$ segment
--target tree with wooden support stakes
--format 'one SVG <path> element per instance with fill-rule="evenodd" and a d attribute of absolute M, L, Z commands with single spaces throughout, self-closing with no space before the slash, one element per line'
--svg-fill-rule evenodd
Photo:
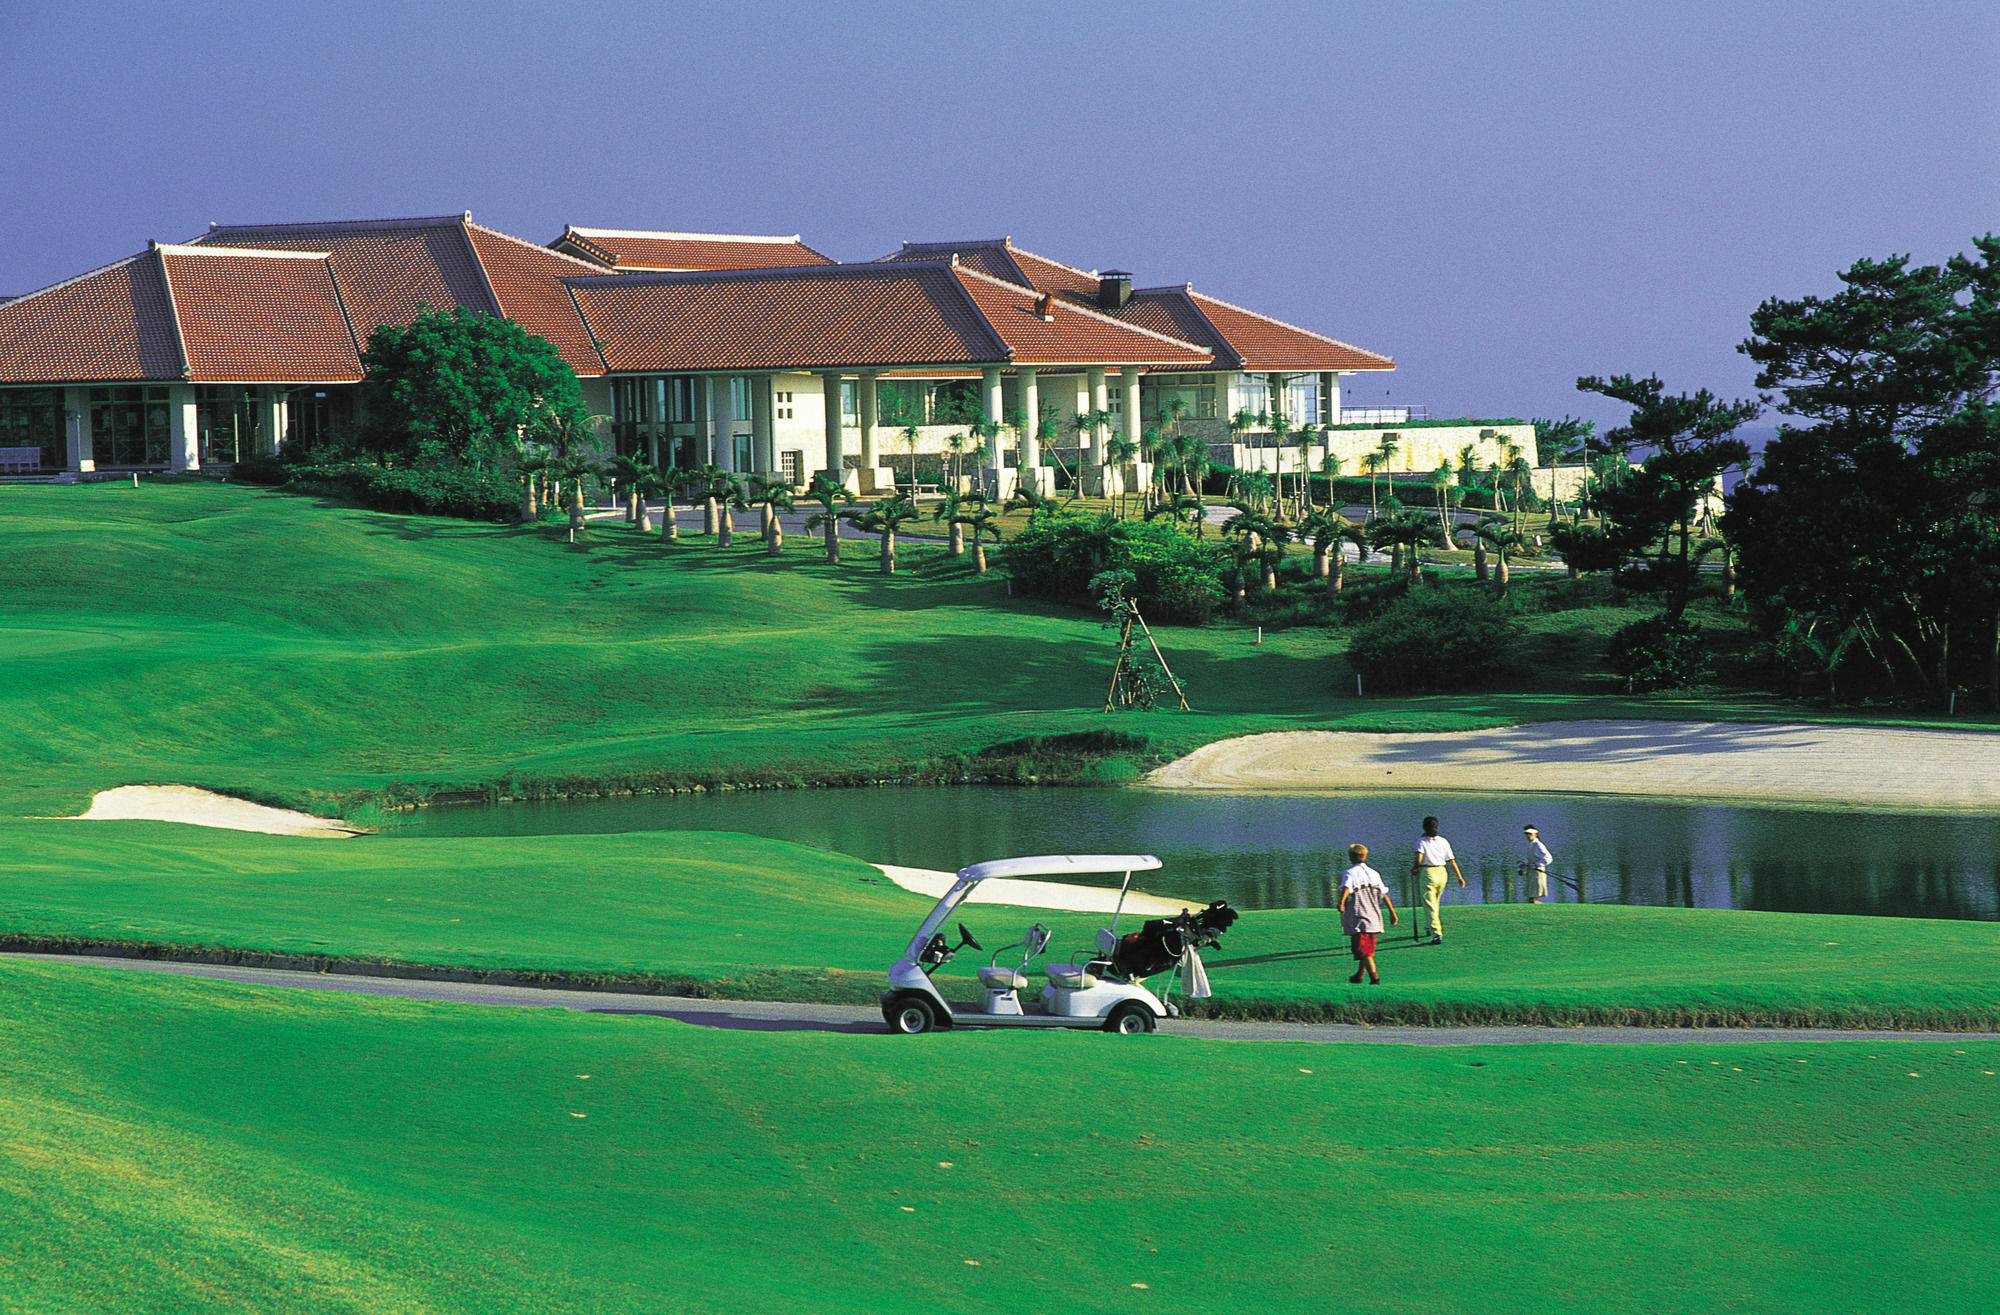
<path fill-rule="evenodd" d="M 1119 646 L 1104 711 L 1150 710 L 1163 701 L 1162 696 L 1170 689 L 1181 711 L 1190 711 L 1183 686 L 1173 674 L 1130 593 L 1138 581 L 1130 571 L 1111 570 L 1100 573 L 1090 581 L 1090 591 L 1099 598 L 1099 606 L 1119 628 Z M 1139 637 L 1144 639 L 1150 657 L 1133 652 Z"/>

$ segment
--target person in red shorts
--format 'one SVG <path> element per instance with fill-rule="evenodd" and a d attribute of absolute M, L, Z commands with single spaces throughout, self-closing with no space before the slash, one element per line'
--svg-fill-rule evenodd
<path fill-rule="evenodd" d="M 1339 905 L 1344 931 L 1349 935 L 1352 954 L 1358 965 L 1349 982 L 1359 984 L 1365 971 L 1371 984 L 1379 984 L 1380 979 L 1375 960 L 1377 936 L 1384 930 L 1382 912 L 1387 910 L 1390 925 L 1396 925 L 1399 920 L 1386 886 L 1379 874 L 1366 863 L 1368 852 L 1366 845 L 1354 844 L 1348 849 L 1351 865 L 1343 875 Z"/>

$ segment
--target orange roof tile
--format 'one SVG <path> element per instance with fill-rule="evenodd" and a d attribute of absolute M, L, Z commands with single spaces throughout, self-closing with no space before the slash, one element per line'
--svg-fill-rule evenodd
<path fill-rule="evenodd" d="M 161 245 L 156 250 L 178 324 L 188 380 L 202 382 L 357 382 L 363 375 L 355 338 L 343 309 L 328 259 L 322 254 Z"/>
<path fill-rule="evenodd" d="M 1044 319 L 1042 299 L 1031 289 L 958 267 L 959 281 L 1008 348 L 1014 365 L 1041 365 L 1121 363 L 1168 365 L 1211 364 L 1210 353 L 1200 346 L 1118 320 L 1050 294 Z"/>
<path fill-rule="evenodd" d="M 466 214 L 428 218 L 261 225 L 221 225 L 192 240 L 192 244 L 327 252 L 357 335 L 363 344 L 380 324 L 406 324 L 417 318 L 419 302 L 446 312 L 462 306 L 488 314 L 503 314 L 481 268 L 469 236 Z"/>
<path fill-rule="evenodd" d="M 603 374 L 606 366 L 561 279 L 597 272 L 590 263 L 533 244 L 479 224 L 467 222 L 467 234 L 503 314 L 554 345 L 566 363 L 581 377 Z"/>
<path fill-rule="evenodd" d="M 1254 371 L 1333 371 L 1394 370 L 1393 359 L 1194 292 L 1190 286 L 1183 293 L 1215 327 L 1241 360 L 1241 368 Z"/>
<path fill-rule="evenodd" d="M 828 265 L 820 268 L 764 272 L 606 275 L 566 280 L 593 334 L 601 341 L 607 366 L 614 371 L 645 371 L 804 368 L 1004 360 L 1005 348 L 963 294 L 945 265 L 896 270 L 867 265 Z"/>
<path fill-rule="evenodd" d="M 836 262 L 801 242 L 799 235 L 783 236 L 725 235 L 586 228 L 566 225 L 564 234 L 548 245 L 553 248 L 571 246 L 579 256 L 605 263 L 621 271 L 705 271 L 828 265 Z"/>
<path fill-rule="evenodd" d="M 183 362 L 158 258 L 149 251 L 0 305 L 0 383 L 35 383 L 180 379 Z"/>

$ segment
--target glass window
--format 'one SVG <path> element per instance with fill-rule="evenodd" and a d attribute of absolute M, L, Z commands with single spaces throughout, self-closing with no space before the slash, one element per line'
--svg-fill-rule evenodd
<path fill-rule="evenodd" d="M 65 466 L 67 459 L 63 390 L 59 389 L 0 389 L 0 447 L 39 449 L 41 469 L 58 470 Z"/>
<path fill-rule="evenodd" d="M 858 427 L 858 381 L 844 380 L 840 383 L 841 401 L 841 411 L 845 423 Z"/>
<path fill-rule="evenodd" d="M 265 450 L 260 431 L 263 410 L 252 391 L 240 386 L 203 385 L 197 388 L 197 452 L 202 465 L 231 464 Z"/>
<path fill-rule="evenodd" d="M 91 420 L 95 461 L 101 466 L 163 466 L 169 463 L 170 419 L 166 388 L 119 387 L 92 390 Z"/>
<path fill-rule="evenodd" d="M 1232 407 L 1232 417 L 1236 411 L 1246 410 L 1254 414 L 1269 413 L 1270 393 L 1267 381 L 1259 375 L 1241 375 L 1236 378 L 1233 387 L 1234 401 Z"/>
<path fill-rule="evenodd" d="M 1301 377 L 1296 377 L 1288 383 L 1286 391 L 1287 396 L 1286 413 L 1293 426 L 1314 425 L 1320 423 L 1321 412 L 1319 383 L 1316 376 L 1308 375 Z"/>
<path fill-rule="evenodd" d="M 695 379 L 689 376 L 674 376 L 667 379 L 668 393 L 668 421 L 676 423 L 692 423 L 695 415 Z"/>

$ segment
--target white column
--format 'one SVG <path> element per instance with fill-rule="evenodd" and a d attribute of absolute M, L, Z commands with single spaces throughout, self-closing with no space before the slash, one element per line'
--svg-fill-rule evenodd
<path fill-rule="evenodd" d="M 877 472 L 879 465 L 876 432 L 878 413 L 877 383 L 879 372 L 862 371 L 858 380 L 858 415 L 860 430 L 860 477 L 862 493 L 873 492 L 877 487 Z"/>
<path fill-rule="evenodd" d="M 994 426 L 996 431 L 988 440 L 990 447 L 987 484 L 990 488 L 1003 491 L 1006 480 L 1003 432 L 998 427 L 1004 424 L 1002 369 L 995 366 L 982 368 L 983 418 Z"/>
<path fill-rule="evenodd" d="M 704 374 L 701 387 L 694 390 L 694 398 L 703 411 L 694 422 L 694 439 L 696 443 L 696 457 L 703 466 L 714 466 L 716 462 L 716 376 Z"/>
<path fill-rule="evenodd" d="M 1017 371 L 1023 420 L 1019 446 L 1019 478 L 1035 492 L 1045 492 L 1045 483 L 1041 471 L 1039 440 L 1040 408 L 1040 396 L 1037 368 L 1023 367 Z"/>
<path fill-rule="evenodd" d="M 1085 485 L 1084 492 L 1098 496 L 1104 495 L 1101 472 L 1105 461 L 1105 446 L 1108 436 L 1108 426 L 1100 423 L 1092 426 L 1089 438 L 1089 446 L 1079 455 L 1079 476 Z M 1109 411 L 1109 397 L 1106 371 L 1102 366 L 1089 369 L 1086 374 L 1090 409 L 1093 413 L 1101 415 Z M 1094 467 L 1101 473 L 1093 482 L 1088 472 Z"/>
<path fill-rule="evenodd" d="M 711 438 L 717 451 L 713 461 L 725 471 L 736 473 L 736 389 L 731 379 L 708 376 L 708 386 L 714 410 L 714 433 Z"/>
<path fill-rule="evenodd" d="M 173 385 L 170 390 L 169 410 L 171 431 L 169 456 L 171 468 L 178 472 L 198 471 L 200 467 L 198 443 L 198 414 L 194 387 L 187 385 Z"/>
<path fill-rule="evenodd" d="M 275 386 L 260 388 L 256 405 L 259 422 L 259 442 L 257 450 L 260 455 L 274 455 L 282 444 L 286 421 L 286 407 L 283 391 Z"/>
<path fill-rule="evenodd" d="M 65 410 L 67 453 L 66 466 L 81 473 L 92 473 L 95 469 L 89 390 L 80 386 L 65 389 Z"/>
<path fill-rule="evenodd" d="M 1137 366 L 1128 364 L 1121 368 L 1121 382 L 1123 423 L 1123 436 L 1134 450 L 1130 460 L 1135 465 L 1143 461 L 1140 372 Z M 1122 469 L 1118 476 L 1119 492 L 1127 491 L 1129 487 L 1125 482 L 1125 475 Z"/>
<path fill-rule="evenodd" d="M 842 377 L 839 372 L 825 372 L 821 376 L 825 416 L 824 427 L 826 450 L 822 467 L 837 481 L 844 480 L 844 446 L 843 417 L 841 401 Z"/>
<path fill-rule="evenodd" d="M 752 465 L 759 472 L 769 476 L 775 472 L 776 466 L 774 447 L 775 389 L 776 376 L 772 374 L 761 374 L 752 377 L 752 420 L 753 424 Z"/>

